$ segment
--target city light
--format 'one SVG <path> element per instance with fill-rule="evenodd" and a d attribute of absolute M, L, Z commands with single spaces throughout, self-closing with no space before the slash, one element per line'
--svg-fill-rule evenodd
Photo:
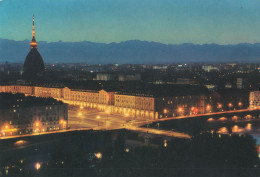
<path fill-rule="evenodd" d="M 35 124 L 37 127 L 41 124 L 37 121 Z"/>
<path fill-rule="evenodd" d="M 240 106 L 243 106 L 242 102 L 240 102 L 239 101 L 238 106 L 242 107 Z"/>
<path fill-rule="evenodd" d="M 246 126 L 246 130 L 250 131 L 252 128 L 252 124 L 250 123 L 249 122 Z"/>
<path fill-rule="evenodd" d="M 178 112 L 183 112 L 183 108 L 179 107 L 178 110 Z"/>
<path fill-rule="evenodd" d="M 228 107 L 232 108 L 230 107 L 233 107 L 233 105 L 234 104 L 230 103 L 229 102 Z"/>
<path fill-rule="evenodd" d="M 4 127 L 5 129 L 9 129 L 9 125 L 7 123 Z"/>
<path fill-rule="evenodd" d="M 163 145 L 166 149 L 167 145 L 167 140 L 164 140 L 164 143 Z"/>
<path fill-rule="evenodd" d="M 168 111 L 169 110 L 165 109 L 163 111 L 164 114 L 168 113 Z"/>
<path fill-rule="evenodd" d="M 206 120 L 209 122 L 212 122 L 216 120 L 214 118 L 210 118 Z"/>
<path fill-rule="evenodd" d="M 227 127 L 221 127 L 218 131 L 217 133 L 227 134 L 228 132 Z"/>
<path fill-rule="evenodd" d="M 38 170 L 41 168 L 41 164 L 38 162 L 36 163 L 35 164 L 35 169 Z"/>
<path fill-rule="evenodd" d="M 223 108 L 222 107 L 222 104 L 219 103 L 217 107 L 219 109 Z"/>
<path fill-rule="evenodd" d="M 98 152 L 99 153 L 95 153 L 95 156 L 97 159 L 101 159 L 102 157 L 102 153 Z"/>

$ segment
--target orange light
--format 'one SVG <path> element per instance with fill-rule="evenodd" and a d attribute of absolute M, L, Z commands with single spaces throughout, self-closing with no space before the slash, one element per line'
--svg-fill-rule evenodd
<path fill-rule="evenodd" d="M 60 124 L 63 124 L 64 122 L 64 120 L 62 118 L 60 121 Z"/>
<path fill-rule="evenodd" d="M 228 133 L 228 131 L 226 127 L 221 127 L 218 132 L 219 133 L 224 133 L 224 134 Z"/>
<path fill-rule="evenodd" d="M 240 103 L 239 101 L 238 106 L 242 106 L 243 105 L 241 101 Z"/>
<path fill-rule="evenodd" d="M 102 157 L 102 155 L 99 151 L 98 153 L 95 153 L 95 157 L 99 159 L 103 158 Z"/>
<path fill-rule="evenodd" d="M 163 111 L 165 114 L 169 112 L 167 111 L 169 110 L 165 109 Z"/>
<path fill-rule="evenodd" d="M 207 119 L 208 123 L 209 122 L 215 121 L 215 119 L 211 118 Z"/>
<path fill-rule="evenodd" d="M 208 104 L 206 108 L 208 109 L 206 110 L 208 110 L 212 109 L 211 108 L 210 104 L 209 106 Z"/>
<path fill-rule="evenodd" d="M 39 122 L 36 122 L 35 125 L 38 126 L 39 126 Z"/>
<path fill-rule="evenodd" d="M 9 127 L 9 125 L 5 125 L 5 129 L 8 129 Z"/>
<path fill-rule="evenodd" d="M 37 162 L 35 165 L 35 169 L 38 170 L 41 168 L 41 164 Z"/>
<path fill-rule="evenodd" d="M 180 107 L 178 110 L 178 112 L 182 112 L 184 110 Z"/>
<path fill-rule="evenodd" d="M 251 130 L 252 128 L 252 124 L 250 123 L 248 123 L 246 127 L 246 130 Z"/>
<path fill-rule="evenodd" d="M 228 104 L 229 107 L 233 107 L 233 104 L 231 103 Z"/>

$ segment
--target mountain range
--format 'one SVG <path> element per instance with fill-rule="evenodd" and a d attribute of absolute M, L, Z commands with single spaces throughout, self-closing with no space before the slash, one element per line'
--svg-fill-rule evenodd
<path fill-rule="evenodd" d="M 203 62 L 217 63 L 220 62 L 242 62 L 247 63 L 260 61 L 260 43 L 251 44 L 245 43 L 230 45 L 208 44 L 199 45 L 190 43 L 178 44 L 164 44 L 156 42 L 152 42 L 135 40 L 131 40 L 118 43 L 97 43 L 85 41 L 79 42 L 65 42 L 61 41 L 55 42 L 48 42 L 42 41 L 38 42 L 38 50 L 46 63 L 80 63 L 82 62 L 90 64 L 106 64 L 110 63 L 127 64 L 142 64 L 140 63 L 151 64 L 176 63 Z M 30 40 L 18 41 L 4 39 L 0 39 L 0 62 L 6 62 L 4 61 L 23 63 L 30 48 Z"/>

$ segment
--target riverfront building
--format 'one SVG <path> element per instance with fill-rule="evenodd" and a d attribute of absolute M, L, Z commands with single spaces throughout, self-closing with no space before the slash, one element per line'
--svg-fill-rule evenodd
<path fill-rule="evenodd" d="M 68 128 L 68 106 L 62 102 L 56 100 L 52 98 L 39 98 L 28 96 L 23 95 L 25 94 L 20 94 L 0 93 L 0 127 L 1 133 L 0 131 L 0 136 L 15 135 L 19 134 L 36 133 L 66 129 Z"/>

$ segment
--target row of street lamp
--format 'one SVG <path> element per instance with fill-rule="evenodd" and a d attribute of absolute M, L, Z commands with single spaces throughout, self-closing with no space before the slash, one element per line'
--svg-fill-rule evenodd
<path fill-rule="evenodd" d="M 179 107 L 177 110 L 178 113 L 182 113 L 184 112 L 184 108 L 183 107 Z M 197 107 L 191 107 L 191 111 L 194 113 L 197 113 L 198 111 Z M 211 105 L 207 105 L 206 108 L 207 111 L 211 111 L 212 107 Z M 218 110 L 219 109 L 223 108 L 223 105 L 219 103 L 217 105 Z M 232 103 L 228 103 L 228 107 L 231 108 L 233 107 L 233 104 Z M 170 110 L 164 109 L 163 112 L 165 114 L 167 114 L 169 111 Z M 242 102 L 238 102 L 238 106 L 241 107 L 243 106 Z"/>

